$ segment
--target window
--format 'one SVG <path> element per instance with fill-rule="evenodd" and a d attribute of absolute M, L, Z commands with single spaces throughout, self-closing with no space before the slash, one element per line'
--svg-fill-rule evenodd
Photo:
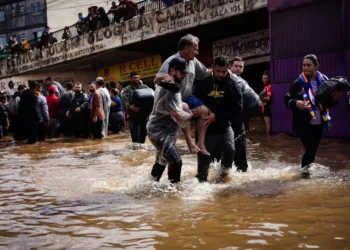
<path fill-rule="evenodd" d="M 0 22 L 4 22 L 5 20 L 5 15 L 3 10 L 0 10 Z"/>
<path fill-rule="evenodd" d="M 24 42 L 22 41 L 26 40 L 26 34 L 25 33 L 21 33 L 20 37 L 21 35 L 21 41 Z"/>
<path fill-rule="evenodd" d="M 20 3 L 19 9 L 20 13 L 20 15 L 23 15 L 24 13 L 24 7 L 23 3 Z"/>
<path fill-rule="evenodd" d="M 16 15 L 16 8 L 14 7 L 13 6 L 11 10 L 12 16 L 13 17 L 17 16 Z"/>
<path fill-rule="evenodd" d="M 5 39 L 1 37 L 0 38 L 0 45 L 4 46 L 5 48 L 6 43 Z"/>
<path fill-rule="evenodd" d="M 40 12 L 40 2 L 35 2 L 37 3 L 33 3 L 31 4 L 32 10 L 32 15 L 38 15 L 42 14 Z"/>

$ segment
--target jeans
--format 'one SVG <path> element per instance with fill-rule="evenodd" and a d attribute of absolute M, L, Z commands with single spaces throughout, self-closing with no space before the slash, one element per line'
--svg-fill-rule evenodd
<path fill-rule="evenodd" d="M 197 154 L 197 177 L 200 182 L 204 182 L 207 181 L 208 172 L 211 161 L 212 163 L 214 158 L 213 156 L 217 156 L 222 155 L 221 159 L 221 164 L 223 168 L 227 169 L 231 168 L 234 161 L 235 148 L 234 143 L 234 134 L 232 128 L 228 126 L 227 130 L 222 133 L 218 134 L 207 134 L 205 138 L 205 145 L 207 149 L 211 156 L 207 156 L 200 153 Z"/>
<path fill-rule="evenodd" d="M 129 118 L 129 123 L 130 131 L 133 143 L 145 143 L 145 139 L 147 135 L 147 131 L 146 126 L 148 121 L 148 117 L 141 117 L 143 118 L 132 119 L 134 118 Z"/>

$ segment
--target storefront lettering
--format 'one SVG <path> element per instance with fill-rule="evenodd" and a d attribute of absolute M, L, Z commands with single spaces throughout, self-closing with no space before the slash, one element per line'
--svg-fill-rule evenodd
<path fill-rule="evenodd" d="M 219 41 L 213 43 L 213 53 L 214 57 L 220 56 L 235 57 L 235 56 L 248 57 L 269 54 L 270 50 L 269 49 L 269 37 L 268 30 L 256 32 L 238 37 L 231 38 Z"/>

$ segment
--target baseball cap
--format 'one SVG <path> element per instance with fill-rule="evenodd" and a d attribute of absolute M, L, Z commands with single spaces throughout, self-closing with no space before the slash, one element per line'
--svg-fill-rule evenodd
<path fill-rule="evenodd" d="M 184 74 L 188 74 L 189 73 L 187 69 L 187 63 L 184 59 L 180 58 L 173 58 L 169 63 L 169 68 L 174 68 L 172 69 L 178 70 Z"/>

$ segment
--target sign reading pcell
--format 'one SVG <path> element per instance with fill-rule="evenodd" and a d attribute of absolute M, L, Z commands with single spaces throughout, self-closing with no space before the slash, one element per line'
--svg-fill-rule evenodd
<path fill-rule="evenodd" d="M 134 71 L 138 72 L 141 78 L 146 78 L 155 76 L 159 70 L 162 64 L 160 55 L 157 55 L 129 62 L 114 65 L 98 69 L 98 76 L 103 77 L 106 82 L 111 81 L 121 82 L 125 82 L 130 80 L 130 73 Z"/>
<path fill-rule="evenodd" d="M 269 30 L 263 30 L 256 32 L 247 34 L 240 36 L 230 38 L 214 42 L 213 45 L 213 54 L 214 58 L 220 56 L 225 56 L 229 58 L 229 59 L 233 59 L 234 57 L 239 56 L 246 59 L 252 57 L 268 55 L 270 53 L 269 36 Z"/>

